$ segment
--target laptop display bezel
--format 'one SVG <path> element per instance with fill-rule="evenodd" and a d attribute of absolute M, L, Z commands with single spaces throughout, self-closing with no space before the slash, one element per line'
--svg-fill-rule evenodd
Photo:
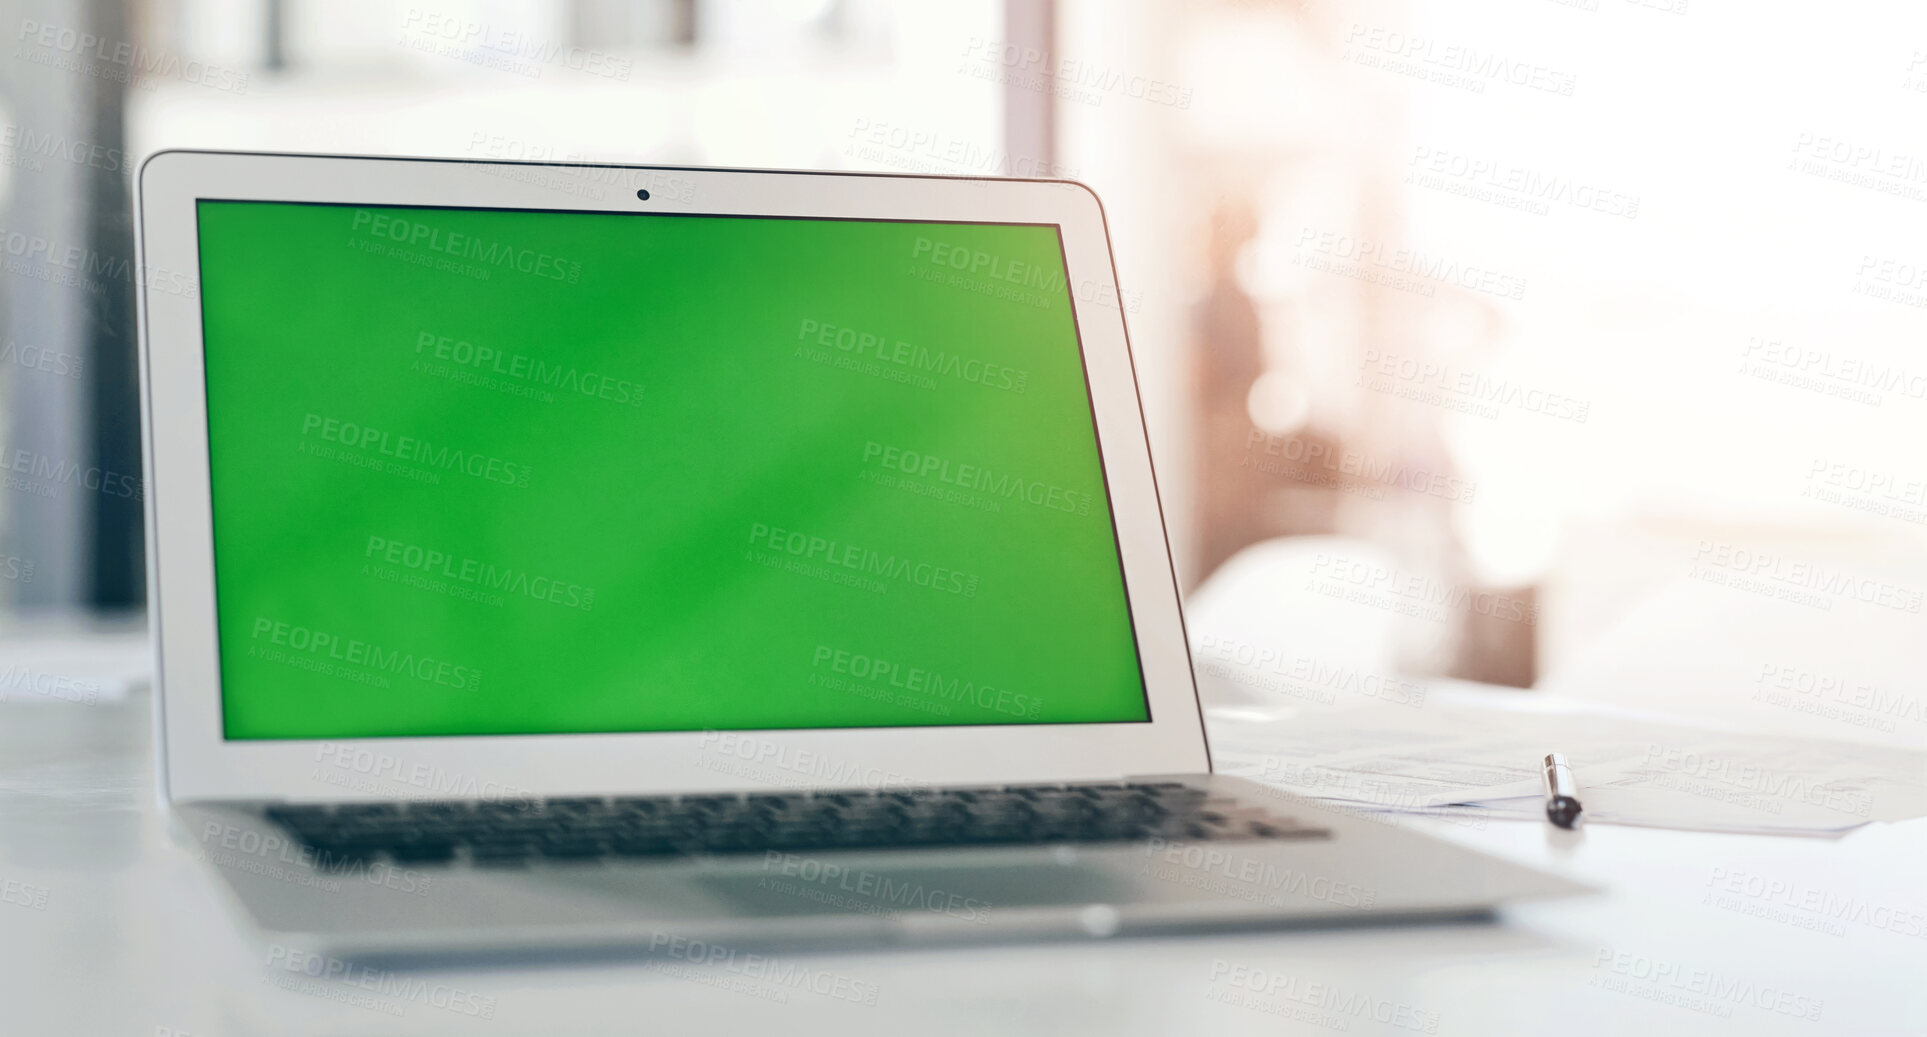
<path fill-rule="evenodd" d="M 1101 205 L 1087 187 L 1059 181 L 171 151 L 152 156 L 142 168 L 138 189 L 143 400 L 148 494 L 150 621 L 154 631 L 163 788 L 172 799 L 360 800 L 865 786 L 876 787 L 1082 780 L 1207 770 L 1209 762 Z M 211 199 L 354 204 L 1047 224 L 1060 230 L 1151 718 L 1149 722 L 309 740 L 225 740 L 216 627 L 196 203 Z"/>

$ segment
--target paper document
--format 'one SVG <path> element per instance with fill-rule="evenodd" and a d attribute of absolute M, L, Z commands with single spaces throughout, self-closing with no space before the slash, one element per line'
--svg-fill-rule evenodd
<path fill-rule="evenodd" d="M 1338 712 L 1285 715 L 1249 709 L 1207 710 L 1215 766 L 1223 772 L 1255 779 L 1310 797 L 1365 810 L 1544 820 L 1540 762 L 1548 752 L 1564 752 L 1578 781 L 1587 821 L 1714 831 L 1798 834 L 1834 834 L 1871 821 L 1892 821 L 1927 815 L 1927 752 L 1776 736 L 1754 736 L 1602 711 L 1499 707 L 1435 695 L 1422 708 L 1366 707 Z"/>
<path fill-rule="evenodd" d="M 148 682 L 152 659 L 145 631 L 138 629 L 107 633 L 60 630 L 48 633 L 25 634 L 0 641 L 0 704 L 91 706 L 120 700 Z"/>

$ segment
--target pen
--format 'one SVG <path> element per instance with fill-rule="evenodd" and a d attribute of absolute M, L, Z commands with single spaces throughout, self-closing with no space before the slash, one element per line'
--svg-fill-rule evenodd
<path fill-rule="evenodd" d="M 1572 829 L 1583 808 L 1576 796 L 1577 786 L 1571 769 L 1563 755 L 1559 753 L 1551 753 L 1544 758 L 1543 775 L 1546 792 L 1546 810 L 1548 819 L 1558 827 Z"/>

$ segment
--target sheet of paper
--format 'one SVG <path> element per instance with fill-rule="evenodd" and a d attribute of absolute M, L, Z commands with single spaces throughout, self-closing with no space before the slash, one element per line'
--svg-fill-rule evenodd
<path fill-rule="evenodd" d="M 1592 707 L 1572 708 L 1538 699 L 1499 705 L 1436 695 L 1422 708 L 1369 707 L 1333 713 L 1264 714 L 1250 710 L 1209 712 L 1214 759 L 1221 770 L 1273 784 L 1299 794 L 1365 809 L 1417 812 L 1470 809 L 1492 818 L 1543 819 L 1539 763 L 1548 751 L 1565 753 L 1579 780 L 1588 819 L 1594 822 L 1724 831 L 1825 834 L 1873 821 L 1927 816 L 1927 754 L 1858 744 L 1734 733 Z"/>
<path fill-rule="evenodd" d="M 144 631 L 132 630 L 113 634 L 61 631 L 29 637 L 21 636 L 0 640 L 0 704 L 89 706 L 121 700 L 148 682 L 152 658 Z"/>

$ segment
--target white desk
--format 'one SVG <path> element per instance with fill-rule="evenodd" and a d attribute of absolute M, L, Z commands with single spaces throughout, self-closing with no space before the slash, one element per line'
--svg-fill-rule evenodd
<path fill-rule="evenodd" d="M 0 1034 L 25 1035 L 283 1034 L 846 1033 L 1347 1033 L 1530 1034 L 1927 1034 L 1927 821 L 1867 828 L 1838 841 L 1704 835 L 1609 827 L 1565 834 L 1535 823 L 1494 823 L 1483 831 L 1442 824 L 1446 836 L 1609 887 L 1608 896 L 1518 909 L 1492 925 L 788 956 L 806 967 L 876 987 L 874 1007 L 791 989 L 786 1003 L 701 983 L 741 979 L 721 966 L 677 976 L 637 961 L 414 974 L 376 979 L 441 984 L 493 1000 L 494 1018 L 480 1019 L 404 997 L 378 997 L 386 1011 L 275 987 L 265 948 L 239 930 L 210 874 L 165 835 L 152 787 L 147 695 L 109 706 L 0 706 L 0 878 L 14 894 L 0 905 Z M 1911 935 L 1795 910 L 1775 919 L 1772 899 L 1721 892 L 1715 875 L 1745 875 L 1911 917 Z M 1277 990 L 1327 1007 L 1273 996 L 1293 1017 L 1224 1004 L 1232 968 L 1250 968 L 1297 982 Z M 1666 963 L 1673 973 L 1659 983 L 1630 976 Z M 1780 993 L 1785 1011 L 1818 1009 L 1817 1023 L 1772 1010 Z M 43 904 L 20 904 L 22 885 L 46 891 Z M 1754 999 L 1719 996 L 1738 986 Z"/>

